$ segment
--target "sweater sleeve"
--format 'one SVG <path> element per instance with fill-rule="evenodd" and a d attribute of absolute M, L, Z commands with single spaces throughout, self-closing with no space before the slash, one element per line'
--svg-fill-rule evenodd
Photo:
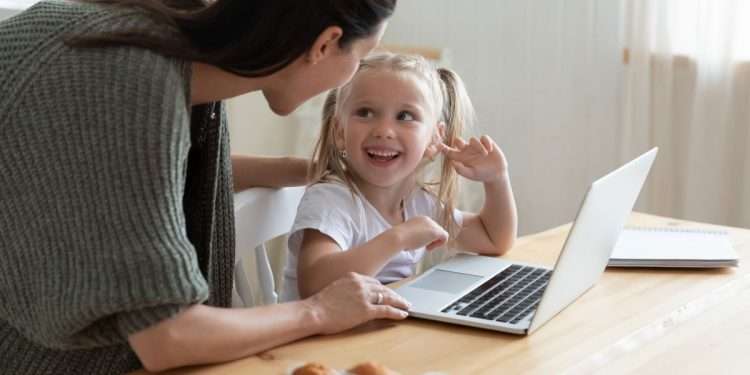
<path fill-rule="evenodd" d="M 7 178 L 0 188 L 0 317 L 30 340 L 48 348 L 65 349 L 100 347 L 124 342 L 128 335 L 176 314 L 188 306 L 208 299 L 208 285 L 198 266 L 195 251 L 186 234 L 183 197 L 190 139 L 189 112 L 189 65 L 139 48 L 124 47 L 70 50 L 61 43 L 58 51 L 48 47 L 28 68 L 34 72 L 22 75 L 26 81 L 15 94 L 16 105 L 1 122 L 0 162 Z"/>

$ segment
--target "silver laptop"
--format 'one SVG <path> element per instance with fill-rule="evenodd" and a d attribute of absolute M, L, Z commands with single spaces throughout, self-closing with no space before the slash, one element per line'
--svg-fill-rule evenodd
<path fill-rule="evenodd" d="M 592 183 L 582 203 L 554 269 L 497 258 L 464 254 L 460 254 L 432 268 L 413 280 L 399 287 L 395 291 L 412 303 L 409 316 L 518 334 L 530 334 L 556 315 L 590 288 L 603 273 L 620 232 L 629 216 L 655 158 L 658 150 L 655 148 Z"/>

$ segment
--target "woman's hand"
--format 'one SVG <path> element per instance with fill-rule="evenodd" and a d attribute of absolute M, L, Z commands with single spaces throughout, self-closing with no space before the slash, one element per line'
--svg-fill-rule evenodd
<path fill-rule="evenodd" d="M 399 242 L 401 248 L 407 250 L 412 250 L 424 247 L 428 250 L 432 250 L 445 244 L 448 239 L 448 235 L 447 231 L 432 219 L 426 216 L 417 216 L 393 227 Z"/>
<path fill-rule="evenodd" d="M 443 152 L 446 158 L 456 169 L 459 175 L 472 180 L 482 182 L 490 182 L 500 180 L 507 172 L 507 162 L 503 153 L 494 141 L 488 136 L 484 135 L 479 139 L 473 137 L 467 142 L 460 138 L 457 139 L 455 147 L 450 147 L 440 143 L 440 151 Z"/>
<path fill-rule="evenodd" d="M 373 278 L 354 273 L 350 273 L 337 280 L 306 300 L 312 307 L 316 322 L 320 325 L 322 334 L 331 334 L 344 331 L 374 319 L 390 319 L 399 320 L 408 317 L 407 311 L 410 306 L 407 301 L 393 291 Z"/>

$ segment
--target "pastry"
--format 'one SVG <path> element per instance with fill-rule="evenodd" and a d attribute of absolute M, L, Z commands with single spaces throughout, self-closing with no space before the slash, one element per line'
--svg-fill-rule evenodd
<path fill-rule="evenodd" d="M 399 373 L 388 368 L 380 364 L 370 361 L 364 362 L 357 365 L 348 370 L 348 373 L 354 375 L 399 375 Z"/>
<path fill-rule="evenodd" d="M 319 363 L 313 362 L 309 362 L 303 366 L 296 368 L 292 373 L 292 375 L 337 375 L 338 372 L 329 367 Z"/>

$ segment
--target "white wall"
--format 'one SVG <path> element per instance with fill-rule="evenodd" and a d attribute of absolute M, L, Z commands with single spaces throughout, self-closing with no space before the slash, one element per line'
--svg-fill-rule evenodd
<path fill-rule="evenodd" d="M 228 101 L 228 109 L 230 129 L 231 145 L 233 152 L 249 153 L 267 155 L 286 155 L 293 152 L 294 137 L 298 125 L 294 118 L 277 116 L 269 108 L 261 93 L 251 93 Z"/>
<path fill-rule="evenodd" d="M 588 183 L 616 164 L 615 132 L 619 119 L 622 68 L 620 60 L 620 6 L 618 1 L 564 0 L 490 1 L 402 0 L 384 38 L 386 43 L 444 47 L 450 49 L 451 65 L 464 79 L 476 107 L 480 124 L 478 132 L 490 134 L 504 150 L 509 161 L 519 210 L 521 233 L 528 233 L 572 220 Z"/>
<path fill-rule="evenodd" d="M 506 0 L 499 1 L 401 0 L 384 37 L 384 43 L 445 48 L 449 49 L 451 66 L 463 77 L 476 107 L 480 124 L 475 133 L 488 133 L 500 144 L 509 160 L 519 211 L 521 233 L 530 233 L 572 220 L 587 186 L 594 179 L 616 165 L 617 153 L 615 138 L 619 119 L 621 83 L 620 1 Z M 234 149 L 240 151 L 278 154 L 293 150 L 295 144 L 312 145 L 317 127 L 315 118 L 304 121 L 308 129 L 303 139 L 287 139 L 296 122 L 259 115 L 251 119 L 237 121 L 233 117 Z M 244 113 L 251 113 L 251 99 L 232 103 L 235 108 L 242 103 Z M 481 198 L 481 194 L 469 192 L 469 198 Z"/>

